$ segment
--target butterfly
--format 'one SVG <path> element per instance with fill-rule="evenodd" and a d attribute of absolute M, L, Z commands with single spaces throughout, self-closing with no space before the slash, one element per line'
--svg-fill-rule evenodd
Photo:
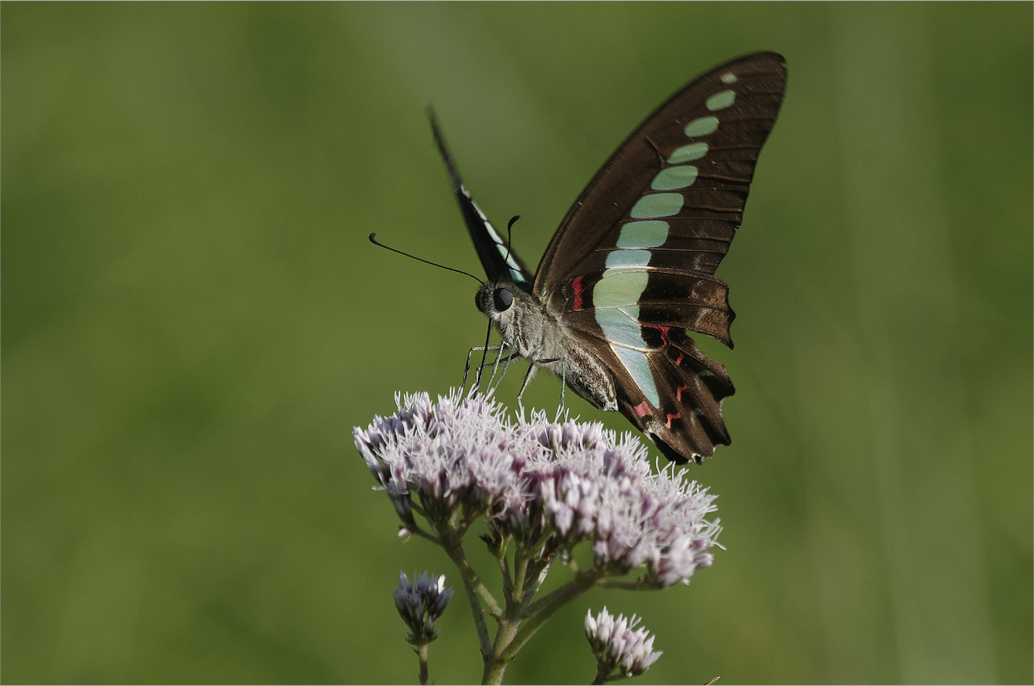
<path fill-rule="evenodd" d="M 626 140 L 596 174 L 563 219 L 533 276 L 470 197 L 432 117 L 432 128 L 466 224 L 488 279 L 477 292 L 476 304 L 502 336 L 502 345 L 489 348 L 527 359 L 531 364 L 521 394 L 538 368 L 547 368 L 598 409 L 620 412 L 655 443 L 666 457 L 679 464 L 712 456 L 716 446 L 731 443 L 721 412 L 722 401 L 735 391 L 723 365 L 708 358 L 694 343 L 693 333 L 708 335 L 733 348 L 729 330 L 734 317 L 725 283 L 713 276 L 740 225 L 759 152 L 774 124 L 783 99 L 787 76 L 784 58 L 772 52 L 760 52 L 731 61 L 694 80 L 660 107 Z"/>

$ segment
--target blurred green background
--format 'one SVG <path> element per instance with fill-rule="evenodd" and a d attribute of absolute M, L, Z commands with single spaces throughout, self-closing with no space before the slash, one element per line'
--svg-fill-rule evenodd
<path fill-rule="evenodd" d="M 507 671 L 508 682 L 589 682 L 594 668 L 580 628 L 587 607 L 640 613 L 665 655 L 641 681 L 688 682 L 1032 682 L 1032 4 L 4 4 L 0 7 L 2 92 L 2 677 L 4 682 L 415 682 L 417 667 L 389 595 L 400 571 L 429 569 L 459 583 L 444 554 L 422 541 L 396 539 L 397 520 L 352 446 L 351 428 L 394 410 L 395 391 L 443 392 L 459 383 L 466 351 L 485 335 L 470 280 L 374 248 L 368 234 L 429 259 L 479 272 L 428 128 L 424 109 L 433 103 L 469 188 L 498 225 L 517 213 L 515 244 L 534 265 L 568 206 L 621 140 L 664 99 L 703 71 L 741 54 L 768 48 L 786 56 L 791 76 L 784 108 L 761 159 L 741 235 L 717 275 L 731 283 L 736 351 L 707 346 L 727 366 L 738 392 L 724 406 L 734 443 L 691 474 L 717 491 L 725 550 L 686 587 L 648 594 L 595 591 L 553 618 Z M 438 683 L 479 681 L 481 669 L 469 613 L 459 593 L 432 649 L 432 676 Z M 556 408 L 560 382 L 543 376 L 525 396 L 532 406 Z M 623 431 L 629 425 L 568 395 L 573 411 Z M 511 404 L 524 372 L 521 363 L 499 392 Z"/>

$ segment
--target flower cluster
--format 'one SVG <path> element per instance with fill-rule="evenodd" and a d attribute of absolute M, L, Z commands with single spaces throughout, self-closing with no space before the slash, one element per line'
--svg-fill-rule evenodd
<path fill-rule="evenodd" d="M 404 571 L 400 576 L 398 588 L 393 591 L 394 602 L 401 617 L 411 631 L 406 641 L 414 645 L 424 645 L 436 639 L 438 634 L 433 624 L 444 612 L 453 594 L 453 590 L 444 588 L 445 579 L 444 575 L 434 577 L 423 571 L 411 584 Z"/>
<path fill-rule="evenodd" d="M 426 393 L 396 397 L 398 411 L 388 418 L 376 417 L 367 430 L 354 429 L 355 444 L 372 474 L 388 495 L 403 522 L 402 534 L 420 530 L 413 513 L 423 515 L 439 538 L 447 531 L 462 529 L 481 516 L 487 518 L 492 535 L 526 541 L 549 540 L 549 549 L 569 553 L 578 543 L 587 542 L 592 546 L 593 567 L 606 576 L 619 576 L 644 567 L 641 582 L 657 589 L 688 581 L 696 568 L 712 564 L 710 549 L 720 531 L 717 520 L 709 521 L 704 517 L 714 511 L 713 496 L 670 466 L 652 473 L 645 448 L 627 433 L 620 438 L 597 423 L 548 422 L 543 413 L 533 413 L 531 420 L 507 421 L 502 406 L 480 393 L 462 394 L 455 390 L 433 404 Z"/>
<path fill-rule="evenodd" d="M 589 610 L 585 620 L 585 634 L 597 659 L 600 678 L 597 683 L 614 679 L 611 675 L 617 672 L 624 677 L 629 678 L 643 673 L 662 655 L 662 651 L 653 651 L 654 637 L 644 628 L 636 628 L 640 621 L 635 614 L 629 620 L 620 614 L 615 618 L 604 608 L 595 618 Z"/>

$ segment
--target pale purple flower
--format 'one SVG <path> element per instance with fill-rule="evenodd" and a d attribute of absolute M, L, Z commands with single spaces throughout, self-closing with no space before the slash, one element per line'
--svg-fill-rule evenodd
<path fill-rule="evenodd" d="M 590 610 L 585 619 L 585 634 L 591 648 L 597 659 L 599 675 L 596 683 L 601 683 L 606 680 L 612 680 L 612 675 L 616 672 L 627 678 L 642 674 L 661 656 L 663 651 L 653 651 L 654 637 L 643 627 L 636 628 L 641 620 L 634 614 L 629 620 L 619 613 L 615 619 L 605 608 L 594 618 Z"/>
<path fill-rule="evenodd" d="M 400 411 L 387 418 L 377 417 L 366 430 L 354 429 L 355 444 L 371 472 L 388 494 L 405 525 L 412 528 L 411 511 L 414 504 L 418 505 L 433 522 L 446 523 L 458 510 L 471 517 L 486 513 L 501 503 L 503 507 L 518 505 L 523 501 L 519 493 L 522 454 L 516 443 L 517 437 L 502 417 L 504 409 L 481 394 L 465 398 L 455 392 L 433 404 L 427 394 L 406 395 L 404 399 L 395 398 Z"/>
<path fill-rule="evenodd" d="M 374 477 L 392 501 L 406 531 L 415 530 L 414 507 L 438 528 L 486 516 L 494 541 L 511 536 L 520 541 L 542 543 L 543 554 L 569 554 L 579 543 L 588 542 L 593 551 L 593 566 L 605 576 L 619 576 L 643 568 L 642 584 L 661 589 L 679 582 L 687 583 L 696 568 L 711 565 L 710 549 L 720 531 L 718 520 L 707 520 L 715 497 L 670 465 L 653 474 L 646 448 L 628 433 L 619 437 L 598 423 L 549 422 L 541 411 L 511 423 L 501 405 L 481 394 L 454 391 L 432 404 L 427 393 L 397 397 L 398 413 L 388 418 L 377 417 L 367 430 L 354 429 L 355 444 Z"/>
<path fill-rule="evenodd" d="M 411 583 L 403 571 L 400 576 L 398 589 L 393 590 L 394 602 L 401 617 L 412 632 L 406 637 L 408 642 L 415 645 L 424 645 L 436 639 L 438 634 L 433 624 L 443 613 L 453 594 L 453 589 L 444 587 L 445 575 L 433 576 L 424 571 Z"/>

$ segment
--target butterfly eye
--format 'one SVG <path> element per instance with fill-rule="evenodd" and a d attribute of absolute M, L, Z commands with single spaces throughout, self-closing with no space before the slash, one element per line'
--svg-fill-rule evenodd
<path fill-rule="evenodd" d="M 493 295 L 495 308 L 498 312 L 506 311 L 512 305 L 513 297 L 509 290 L 503 288 L 499 288 L 494 291 Z"/>

